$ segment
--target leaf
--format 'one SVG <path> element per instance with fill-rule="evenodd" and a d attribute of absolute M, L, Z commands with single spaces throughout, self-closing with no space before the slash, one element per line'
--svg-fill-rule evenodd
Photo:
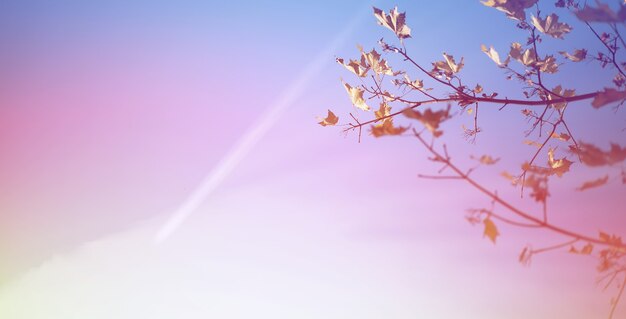
<path fill-rule="evenodd" d="M 364 92 L 365 91 L 358 87 L 353 87 L 349 85 L 349 84 L 342 81 L 345 88 L 350 98 L 353 105 L 358 108 L 365 111 L 369 111 L 371 109 L 370 108 L 366 103 L 363 97 Z"/>
<path fill-rule="evenodd" d="M 394 73 L 388 65 L 386 60 L 382 59 L 380 54 L 373 48 L 372 51 L 366 53 L 366 52 L 362 51 L 362 56 L 361 63 L 372 69 L 375 73 L 379 74 L 394 75 Z"/>
<path fill-rule="evenodd" d="M 587 54 L 587 50 L 585 49 L 577 49 L 571 54 L 565 51 L 560 51 L 558 52 L 566 58 L 573 62 L 580 62 L 586 59 Z"/>
<path fill-rule="evenodd" d="M 533 66 L 537 63 L 535 50 L 531 48 L 526 50 L 522 51 L 523 47 L 520 43 L 515 42 L 511 44 L 511 47 L 509 52 L 509 56 L 514 59 L 526 66 Z"/>
<path fill-rule="evenodd" d="M 397 127 L 393 125 L 393 121 L 392 118 L 385 118 L 380 124 L 372 125 L 371 130 L 371 134 L 375 137 L 379 137 L 387 135 L 399 135 L 405 132 L 409 128 L 400 126 Z"/>
<path fill-rule="evenodd" d="M 485 218 L 483 221 L 484 227 L 484 231 L 483 236 L 487 236 L 495 245 L 497 237 L 498 235 L 499 237 L 499 233 L 496 226 L 490 218 Z"/>
<path fill-rule="evenodd" d="M 506 60 L 503 62 L 501 62 L 500 57 L 497 51 L 491 45 L 489 49 L 484 45 L 481 45 L 481 51 L 482 51 L 492 60 L 500 67 L 503 68 L 507 66 L 510 61 L 510 56 L 507 56 Z"/>
<path fill-rule="evenodd" d="M 522 21 L 525 20 L 525 14 L 524 10 L 533 6 L 539 0 L 487 0 L 485 1 L 481 1 L 485 6 L 492 7 L 496 9 L 505 13 L 509 18 Z"/>
<path fill-rule="evenodd" d="M 532 248 L 529 246 L 525 246 L 521 252 L 518 258 L 518 261 L 524 265 L 527 266 L 530 264 L 532 258 L 533 252 Z"/>
<path fill-rule="evenodd" d="M 569 25 L 565 23 L 561 23 L 558 21 L 559 17 L 555 14 L 549 14 L 544 20 L 539 17 L 532 16 L 531 19 L 533 24 L 539 31 L 552 37 L 559 39 L 563 39 L 563 35 L 568 33 L 573 29 Z"/>
<path fill-rule="evenodd" d="M 337 62 L 353 73 L 360 77 L 364 77 L 367 76 L 367 72 L 369 71 L 369 67 L 364 67 L 362 64 L 355 60 L 349 60 L 349 63 L 345 63 L 343 58 L 337 58 L 336 61 Z"/>
<path fill-rule="evenodd" d="M 388 106 L 386 102 L 382 102 L 380 105 L 379 110 L 375 111 L 375 115 L 376 119 L 380 119 L 382 118 L 390 115 L 391 107 Z"/>
<path fill-rule="evenodd" d="M 571 139 L 570 135 L 563 133 L 559 134 L 555 132 L 550 136 L 553 138 L 564 141 L 569 141 L 567 140 Z"/>
<path fill-rule="evenodd" d="M 495 158 L 495 159 L 489 155 L 482 155 L 481 157 L 477 159 L 481 164 L 488 165 L 493 165 L 497 163 L 500 159 L 501 158 Z"/>
<path fill-rule="evenodd" d="M 571 97 L 576 95 L 575 94 L 575 90 L 573 89 L 565 89 L 564 91 L 560 84 L 554 88 L 552 90 L 549 96 L 548 95 L 548 100 L 552 100 Z M 550 104 L 550 105 L 555 108 L 561 110 L 567 105 L 567 102 L 558 102 L 560 103 L 556 103 Z"/>
<path fill-rule="evenodd" d="M 440 123 L 450 118 L 449 113 L 450 108 L 449 107 L 446 109 L 433 112 L 431 109 L 426 109 L 423 113 L 419 111 L 411 109 L 406 109 L 402 112 L 406 117 L 420 121 L 433 135 L 435 137 L 440 137 L 443 133 L 442 131 L 438 130 Z"/>
<path fill-rule="evenodd" d="M 551 174 L 554 174 L 561 178 L 564 173 L 568 172 L 570 167 L 573 162 L 566 159 L 567 158 L 555 159 L 554 156 L 554 149 L 550 148 L 548 152 L 548 163 L 551 169 Z"/>
<path fill-rule="evenodd" d="M 478 94 L 484 91 L 483 90 L 483 89 L 481 85 L 477 84 L 475 88 L 473 90 L 474 93 Z"/>
<path fill-rule="evenodd" d="M 338 122 L 338 118 L 332 111 L 328 110 L 328 114 L 326 118 L 323 119 L 319 118 L 317 119 L 321 120 L 321 121 L 317 123 L 323 126 L 333 126 L 337 124 Z"/>
<path fill-rule="evenodd" d="M 411 29 L 405 24 L 405 17 L 406 13 L 399 13 L 396 6 L 394 9 L 390 10 L 389 14 L 375 7 L 373 7 L 374 13 L 379 25 L 383 26 L 393 31 L 400 40 L 411 37 L 410 33 Z"/>
<path fill-rule="evenodd" d="M 578 147 L 574 146 L 575 145 L 570 146 L 570 151 L 578 156 L 583 164 L 593 167 L 600 166 L 608 166 L 616 164 L 626 160 L 626 146 L 624 149 L 619 145 L 611 143 L 611 147 L 608 151 L 604 151 L 592 144 L 582 142 L 578 142 Z"/>
<path fill-rule="evenodd" d="M 592 188 L 598 187 L 603 185 L 607 183 L 608 181 L 608 175 L 604 175 L 606 176 L 593 180 L 584 182 L 580 187 L 576 188 L 577 190 L 582 191 Z"/>
<path fill-rule="evenodd" d="M 441 74 L 445 75 L 449 79 L 456 73 L 460 71 L 464 65 L 463 58 L 461 58 L 460 62 L 457 64 L 453 56 L 443 53 L 444 59 L 443 61 L 439 61 L 432 63 L 433 69 L 430 73 L 437 74 Z"/>
<path fill-rule="evenodd" d="M 540 71 L 545 73 L 549 73 L 553 74 L 558 72 L 558 63 L 557 65 L 556 60 L 552 55 L 548 55 L 545 59 L 537 61 L 536 64 Z"/>
<path fill-rule="evenodd" d="M 576 254 L 589 255 L 591 254 L 593 250 L 593 246 L 591 243 L 587 243 L 583 248 L 579 250 L 577 249 L 572 245 L 568 251 L 570 253 Z"/>
<path fill-rule="evenodd" d="M 614 12 L 607 4 L 597 2 L 598 7 L 592 7 L 587 5 L 582 9 L 575 12 L 576 16 L 581 20 L 587 22 L 619 23 L 626 21 L 626 10 L 623 4 L 620 5 L 620 9 L 618 12 Z"/>
<path fill-rule="evenodd" d="M 597 94 L 592 101 L 592 106 L 596 109 L 616 101 L 621 101 L 626 99 L 626 91 L 619 91 L 612 88 L 606 88 Z"/>

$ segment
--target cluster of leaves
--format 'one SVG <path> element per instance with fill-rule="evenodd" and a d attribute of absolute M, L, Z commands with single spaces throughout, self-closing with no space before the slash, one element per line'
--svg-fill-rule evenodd
<path fill-rule="evenodd" d="M 626 63 L 618 60 L 618 52 L 626 47 L 619 30 L 626 22 L 626 4 L 621 2 L 616 10 L 603 3 L 582 6 L 573 0 L 557 0 L 554 7 L 567 10 L 597 38 L 602 48 L 591 55 L 589 47 L 541 55 L 541 44 L 545 37 L 563 41 L 575 28 L 561 20 L 557 13 L 543 14 L 539 9 L 538 0 L 485 0 L 482 4 L 500 11 L 516 22 L 516 27 L 528 33 L 528 38 L 520 42 L 512 42 L 505 57 L 492 46 L 481 45 L 481 51 L 505 72 L 506 79 L 519 81 L 523 86 L 520 91 L 524 98 L 519 99 L 498 97 L 498 92 L 487 93 L 481 84 L 465 85 L 460 74 L 465 65 L 464 58 L 456 59 L 452 54 L 442 53 L 443 59 L 429 63 L 428 67 L 414 60 L 408 52 L 404 42 L 411 37 L 411 29 L 406 23 L 406 14 L 394 8 L 387 12 L 374 7 L 374 15 L 379 25 L 393 32 L 399 43 L 395 46 L 380 39 L 379 44 L 383 54 L 396 55 L 425 78 L 417 78 L 401 68 L 395 69 L 375 48 L 368 52 L 359 46 L 360 57 L 356 59 L 337 58 L 337 62 L 361 80 L 360 86 L 341 81 L 356 112 L 374 113 L 370 120 L 358 120 L 359 114 L 349 113 L 351 121 L 340 124 L 339 117 L 329 110 L 327 116 L 318 120 L 321 126 L 344 125 L 344 131 L 358 131 L 359 141 L 364 127 L 375 137 L 413 134 L 431 155 L 430 160 L 444 165 L 439 172 L 452 171 L 452 175 L 421 176 L 427 178 L 464 180 L 491 199 L 491 209 L 469 209 L 467 218 L 470 223 L 483 226 L 483 234 L 494 243 L 500 234 L 496 221 L 515 226 L 543 228 L 563 236 L 567 241 L 558 245 L 537 249 L 530 246 L 524 247 L 518 259 L 524 264 L 529 264 L 532 256 L 547 251 L 569 247 L 569 252 L 580 255 L 596 256 L 599 262 L 598 270 L 609 283 L 621 276 L 624 280 L 611 308 L 611 318 L 626 283 L 626 246 L 620 236 L 600 232 L 598 236 L 584 235 L 549 222 L 547 204 L 550 194 L 548 185 L 552 178 L 559 178 L 570 172 L 572 165 L 576 163 L 589 167 L 607 167 L 608 173 L 595 179 L 583 182 L 576 190 L 581 191 L 601 187 L 609 182 L 614 170 L 626 160 L 626 148 L 612 142 L 608 150 L 577 139 L 567 123 L 565 115 L 571 102 L 587 101 L 596 110 L 612 104 L 617 112 L 626 99 Z M 441 125 L 455 115 L 469 114 L 473 116 L 473 128 L 463 127 L 465 136 L 473 141 L 481 130 L 478 124 L 479 106 L 483 104 L 497 104 L 502 109 L 510 105 L 524 106 L 520 114 L 530 122 L 526 136 L 536 136 L 537 140 L 526 142 L 536 147 L 529 159 L 521 164 L 520 174 L 502 173 L 512 184 L 530 190 L 530 197 L 542 206 L 542 214 L 528 213 L 515 207 L 474 180 L 470 175 L 474 169 L 464 171 L 453 163 L 444 144 L 440 152 L 434 142 L 445 133 Z M 612 85 L 601 90 L 580 94 L 574 89 L 559 85 L 549 88 L 545 85 L 545 78 L 558 73 L 564 63 L 579 63 L 584 61 L 597 62 L 598 66 L 614 74 Z M 481 165 L 494 165 L 500 160 L 487 155 L 475 158 Z M 626 171 L 622 168 L 616 176 L 626 185 Z M 379 106 L 374 112 L 368 103 L 377 98 Z M 410 124 L 398 126 L 393 119 L 403 118 Z M 425 131 L 432 136 L 433 142 L 426 142 L 424 138 Z M 410 121 L 416 121 L 424 129 L 418 130 Z M 437 94 L 436 86 L 448 93 Z M 597 25 L 608 28 L 605 32 L 600 32 Z M 544 156 L 545 166 L 537 163 Z M 429 108 L 443 103 L 444 108 Z M 463 112 L 452 111 L 455 105 Z"/>

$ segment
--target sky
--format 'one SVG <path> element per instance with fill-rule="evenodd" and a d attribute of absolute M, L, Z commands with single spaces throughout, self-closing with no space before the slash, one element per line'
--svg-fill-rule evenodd
<path fill-rule="evenodd" d="M 331 108 L 344 120 L 353 109 L 340 80 L 356 83 L 356 79 L 334 61 L 336 57 L 356 58 L 358 43 L 371 50 L 382 36 L 391 41 L 394 34 L 376 25 L 369 2 L 352 0 L 339 2 L 251 1 L 3 1 L 0 5 L 0 153 L 0 318 L 252 318 L 595 318 L 607 315 L 613 290 L 596 285 L 595 260 L 558 251 L 536 257 L 530 268 L 518 264 L 517 257 L 524 245 L 550 246 L 561 239 L 541 232 L 502 227 L 495 246 L 463 218 L 467 208 L 489 206 L 489 200 L 461 182 L 418 179 L 417 173 L 434 174 L 439 167 L 429 162 L 415 139 L 365 136 L 360 144 L 355 133 L 344 135 L 339 128 L 321 128 L 315 119 Z M 464 79 L 509 97 L 519 89 L 479 50 L 482 43 L 506 52 L 511 41 L 524 41 L 525 37 L 506 16 L 475 1 L 378 1 L 374 4 L 386 10 L 397 4 L 413 31 L 406 48 L 421 62 L 440 60 L 442 51 L 465 59 Z M 481 169 L 480 179 L 529 209 L 538 209 L 498 175 L 503 170 L 515 170 L 533 149 L 523 144 L 525 121 L 515 108 L 481 109 L 481 118 L 484 133 L 474 145 L 463 140 L 460 125 L 470 123 L 470 117 L 450 121 L 444 135 L 454 157 L 471 166 L 469 155 L 491 154 L 504 157 L 498 167 Z M 620 233 L 626 228 L 624 187 L 615 181 L 602 188 L 577 193 L 572 189 L 606 170 L 582 169 L 551 184 L 552 220 L 585 233 Z M 623 110 L 593 109 L 586 103 L 576 103 L 569 125 L 584 133 L 584 141 L 625 144 Z M 609 86 L 611 75 L 590 62 L 564 67 L 560 76 L 548 79 L 550 87 L 560 83 L 587 92 Z M 599 48 L 587 30 L 578 25 L 567 41 L 547 39 L 540 45 L 547 51 Z M 154 239 L 216 170 L 222 176 L 160 241 Z M 574 18 L 565 12 L 562 18 L 575 24 Z"/>

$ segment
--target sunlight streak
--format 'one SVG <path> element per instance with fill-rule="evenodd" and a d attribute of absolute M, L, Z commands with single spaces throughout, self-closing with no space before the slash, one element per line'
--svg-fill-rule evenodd
<path fill-rule="evenodd" d="M 183 202 L 180 206 L 167 220 L 160 229 L 154 239 L 156 245 L 161 243 L 169 238 L 184 222 L 225 179 L 274 125 L 285 111 L 299 98 L 313 79 L 321 72 L 323 68 L 332 58 L 337 49 L 353 31 L 359 23 L 371 9 L 369 3 L 364 9 L 360 10 L 357 14 L 343 29 L 324 50 L 317 54 L 291 85 L 270 105 L 260 117 L 234 145 L 216 166 L 206 176 L 201 183 Z"/>

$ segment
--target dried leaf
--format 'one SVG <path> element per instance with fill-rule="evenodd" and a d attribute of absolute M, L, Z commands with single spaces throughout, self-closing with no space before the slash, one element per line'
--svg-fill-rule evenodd
<path fill-rule="evenodd" d="M 338 118 L 332 111 L 328 110 L 328 114 L 327 117 L 323 119 L 319 118 L 317 119 L 321 121 L 317 123 L 323 126 L 333 126 L 337 124 L 338 122 Z"/>
<path fill-rule="evenodd" d="M 520 43 L 514 42 L 511 46 L 509 53 L 509 57 L 510 57 L 526 66 L 533 66 L 537 63 L 535 50 L 532 48 L 521 51 L 524 49 Z"/>
<path fill-rule="evenodd" d="M 550 136 L 553 138 L 564 141 L 569 141 L 567 140 L 571 139 L 570 135 L 563 133 L 559 134 L 555 132 Z"/>
<path fill-rule="evenodd" d="M 571 54 L 565 51 L 560 51 L 558 52 L 566 58 L 573 62 L 580 62 L 586 59 L 587 54 L 587 50 L 585 49 L 577 49 Z"/>
<path fill-rule="evenodd" d="M 551 170 L 551 174 L 554 174 L 561 178 L 564 173 L 568 172 L 570 167 L 573 162 L 566 159 L 567 158 L 555 159 L 554 156 L 554 149 L 549 149 L 548 154 L 548 165 L 550 166 Z"/>
<path fill-rule="evenodd" d="M 626 91 L 619 91 L 612 88 L 606 88 L 597 95 L 596 95 L 592 101 L 592 106 L 595 108 L 599 108 L 613 102 L 620 101 L 626 99 Z"/>
<path fill-rule="evenodd" d="M 477 159 L 481 164 L 488 165 L 493 165 L 497 163 L 500 159 L 501 158 L 495 158 L 495 159 L 489 155 L 482 155 L 481 157 Z"/>
<path fill-rule="evenodd" d="M 518 258 L 519 262 L 526 266 L 530 264 L 532 258 L 533 252 L 531 247 L 529 246 L 525 246 L 521 252 Z"/>
<path fill-rule="evenodd" d="M 533 24 L 537 29 L 537 30 L 554 38 L 563 39 L 563 35 L 570 32 L 573 29 L 568 24 L 559 22 L 558 19 L 560 18 L 555 14 L 551 14 L 544 19 L 542 19 L 539 17 L 532 16 L 531 19 Z"/>
<path fill-rule="evenodd" d="M 354 60 L 349 60 L 349 63 L 345 63 L 343 58 L 337 58 L 336 61 L 350 71 L 360 77 L 364 77 L 367 76 L 367 72 L 369 71 L 369 67 L 365 66 L 358 61 Z"/>
<path fill-rule="evenodd" d="M 498 235 L 499 237 L 499 233 L 496 226 L 490 218 L 485 218 L 483 221 L 484 227 L 484 231 L 483 236 L 487 236 L 495 245 L 497 237 Z"/>
<path fill-rule="evenodd" d="M 400 40 L 411 37 L 410 33 L 411 29 L 405 24 L 405 13 L 399 13 L 396 6 L 394 9 L 390 10 L 389 14 L 375 7 L 373 7 L 374 13 L 379 25 L 383 26 L 393 31 Z"/>
<path fill-rule="evenodd" d="M 409 128 L 400 126 L 397 127 L 393 125 L 393 118 L 385 118 L 381 123 L 371 126 L 371 134 L 376 137 L 379 137 L 387 135 L 399 135 L 405 132 Z"/>
<path fill-rule="evenodd" d="M 613 165 L 621 162 L 626 159 L 626 148 L 623 148 L 619 145 L 612 143 L 610 150 L 604 151 L 592 144 L 582 142 L 578 142 L 578 147 L 574 146 L 575 145 L 570 146 L 570 151 L 578 156 L 583 164 L 594 167 L 597 166 Z"/>
<path fill-rule="evenodd" d="M 434 112 L 430 109 L 426 109 L 423 113 L 419 111 L 411 109 L 406 109 L 402 112 L 406 117 L 418 120 L 432 133 L 434 137 L 440 137 L 443 133 L 442 131 L 438 130 L 440 123 L 450 118 L 449 113 L 450 107 L 444 110 L 439 110 Z"/>
<path fill-rule="evenodd" d="M 483 90 L 483 89 L 481 85 L 477 84 L 473 91 L 474 93 L 478 94 L 484 91 Z"/>
<path fill-rule="evenodd" d="M 598 187 L 603 185 L 607 183 L 608 181 L 608 175 L 604 175 L 606 176 L 593 180 L 584 182 L 580 187 L 576 188 L 577 190 L 582 191 L 592 188 Z"/>
<path fill-rule="evenodd" d="M 505 13 L 509 18 L 522 21 L 525 20 L 525 14 L 524 10 L 533 6 L 539 0 L 487 0 L 485 1 L 481 1 L 485 6 L 492 7 L 496 9 Z"/>
<path fill-rule="evenodd" d="M 587 22 L 620 23 L 626 21 L 626 10 L 623 4 L 620 5 L 620 9 L 618 12 L 614 12 L 608 5 L 603 3 L 597 2 L 598 7 L 592 7 L 587 5 L 582 9 L 575 12 L 576 16 L 581 20 Z"/>
<path fill-rule="evenodd" d="M 563 98 L 568 98 L 574 96 L 575 96 L 575 90 L 573 89 L 565 89 L 564 91 L 560 84 L 559 86 L 554 87 L 548 97 L 548 100 L 557 100 Z M 551 104 L 551 106 L 557 109 L 562 110 L 567 104 L 567 102 L 558 102 L 560 103 L 555 103 Z"/>
<path fill-rule="evenodd" d="M 373 51 L 367 52 L 362 51 L 362 56 L 361 63 L 365 65 L 376 73 L 379 74 L 394 75 L 394 73 L 388 65 L 386 60 L 382 59 L 380 54 L 374 49 L 371 50 Z"/>
<path fill-rule="evenodd" d="M 358 87 L 353 87 L 349 85 L 349 84 L 342 81 L 345 88 L 350 98 L 353 105 L 358 108 L 365 111 L 369 111 L 371 109 L 370 108 L 366 103 L 363 97 L 364 92 L 365 91 Z"/>
<path fill-rule="evenodd" d="M 497 51 L 491 45 L 489 49 L 484 45 L 481 45 L 481 50 L 492 60 L 500 67 L 502 68 L 507 66 L 510 61 L 510 56 L 507 56 L 506 60 L 503 62 L 501 62 L 500 57 Z"/>

